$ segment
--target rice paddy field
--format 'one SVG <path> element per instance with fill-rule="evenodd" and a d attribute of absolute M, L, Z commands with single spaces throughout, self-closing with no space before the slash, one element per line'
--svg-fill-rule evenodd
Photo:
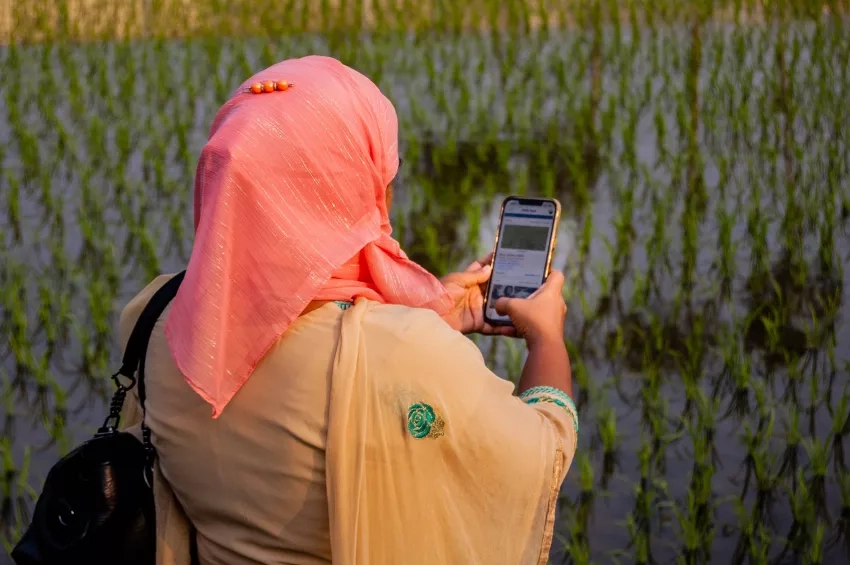
<path fill-rule="evenodd" d="M 398 106 L 403 162 L 394 217 L 395 233 L 411 256 L 439 275 L 460 267 L 492 246 L 501 199 L 510 194 L 555 196 L 564 208 L 555 266 L 566 271 L 569 312 L 565 338 L 571 353 L 581 426 L 580 446 L 562 492 L 551 564 L 850 564 L 850 384 L 850 143 L 850 26 L 847 2 L 535 0 L 274 2 L 27 0 L 0 5 L 0 464 L 0 564 L 22 531 L 49 466 L 101 424 L 120 354 L 116 344 L 116 319 L 125 302 L 157 274 L 183 269 L 192 246 L 192 175 L 214 113 L 243 79 L 277 60 L 314 53 L 333 55 L 372 77 Z M 523 343 L 499 338 L 476 339 L 499 375 L 516 379 L 523 361 Z"/>

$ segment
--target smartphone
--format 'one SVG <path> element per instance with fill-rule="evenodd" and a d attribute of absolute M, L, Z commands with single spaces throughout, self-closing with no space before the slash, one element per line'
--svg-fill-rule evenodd
<path fill-rule="evenodd" d="M 492 273 L 487 286 L 484 308 L 484 318 L 487 323 L 497 326 L 513 325 L 509 317 L 496 314 L 495 302 L 501 297 L 526 298 L 540 287 L 548 276 L 555 246 L 561 207 L 557 200 L 550 198 L 529 198 L 510 196 L 503 201 L 493 254 Z"/>

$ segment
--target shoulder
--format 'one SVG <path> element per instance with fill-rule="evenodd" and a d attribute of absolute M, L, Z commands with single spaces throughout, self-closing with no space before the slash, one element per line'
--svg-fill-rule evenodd
<path fill-rule="evenodd" d="M 122 349 L 125 347 L 132 329 L 144 308 L 153 296 L 165 283 L 177 274 L 159 275 L 141 290 L 137 295 L 130 300 L 122 310 L 119 319 L 119 336 Z"/>
<path fill-rule="evenodd" d="M 371 303 L 362 320 L 362 329 L 371 358 L 399 364 L 408 367 L 428 368 L 433 372 L 449 375 L 458 372 L 475 372 L 502 380 L 494 376 L 486 366 L 482 353 L 476 344 L 465 335 L 449 326 L 438 314 L 429 309 Z"/>
<path fill-rule="evenodd" d="M 371 303 L 362 320 L 364 331 L 371 335 L 381 335 L 391 339 L 394 345 L 402 347 L 412 345 L 418 346 L 429 345 L 442 345 L 453 344 L 479 352 L 478 348 L 466 336 L 452 328 L 434 310 L 396 305 Z"/>
<path fill-rule="evenodd" d="M 368 309 L 363 318 L 364 327 L 378 330 L 395 331 L 403 331 L 425 327 L 441 329 L 441 325 L 451 329 L 435 312 L 429 309 L 417 308 L 393 304 L 385 304 L 369 301 Z"/>

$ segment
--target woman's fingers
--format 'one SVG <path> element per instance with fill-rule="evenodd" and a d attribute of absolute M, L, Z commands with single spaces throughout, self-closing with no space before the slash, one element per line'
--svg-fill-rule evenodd
<path fill-rule="evenodd" d="M 471 271 L 475 271 L 487 266 L 491 265 L 493 257 L 493 253 L 492 251 L 470 264 L 465 271 L 467 272 Z"/>
<path fill-rule="evenodd" d="M 479 286 L 488 281 L 490 277 L 492 269 L 490 265 L 485 265 L 474 270 L 468 270 L 458 274 L 458 280 L 461 281 L 464 288 L 470 288 L 474 286 Z"/>
<path fill-rule="evenodd" d="M 491 271 L 490 265 L 486 265 L 477 269 L 470 269 L 460 272 L 452 273 L 442 278 L 441 281 L 444 285 L 449 285 L 453 284 L 459 286 L 460 288 L 467 289 L 482 285 L 488 281 L 490 277 Z"/>
<path fill-rule="evenodd" d="M 512 326 L 493 326 L 489 324 L 485 323 L 482 328 L 480 333 L 486 335 L 490 335 L 510 337 L 517 337 L 516 329 Z"/>
<path fill-rule="evenodd" d="M 565 279 L 563 273 L 557 270 L 552 270 L 544 283 L 534 294 L 537 294 L 538 291 L 555 293 L 560 296 L 562 296 L 562 291 Z"/>
<path fill-rule="evenodd" d="M 496 328 L 497 334 L 507 337 L 518 337 L 516 329 L 512 326 L 500 326 Z"/>
<path fill-rule="evenodd" d="M 528 300 L 532 299 L 544 292 L 544 286 L 542 285 L 539 287 L 533 292 L 528 296 L 525 298 Z"/>

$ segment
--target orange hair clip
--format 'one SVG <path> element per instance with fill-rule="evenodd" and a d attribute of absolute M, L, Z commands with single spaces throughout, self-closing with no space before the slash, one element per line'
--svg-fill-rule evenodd
<path fill-rule="evenodd" d="M 263 93 L 268 93 L 276 91 L 284 91 L 296 85 L 284 80 L 277 81 L 267 80 L 268 81 L 254 83 L 245 91 L 256 94 Z"/>

